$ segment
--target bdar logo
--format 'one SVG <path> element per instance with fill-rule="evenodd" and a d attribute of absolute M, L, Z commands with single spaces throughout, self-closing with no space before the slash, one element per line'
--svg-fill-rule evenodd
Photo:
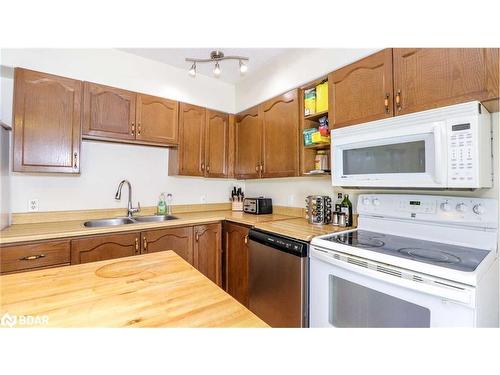
<path fill-rule="evenodd" d="M 0 325 L 3 326 L 13 327 L 17 322 L 17 316 L 10 315 L 9 313 L 5 313 L 0 319 Z"/>

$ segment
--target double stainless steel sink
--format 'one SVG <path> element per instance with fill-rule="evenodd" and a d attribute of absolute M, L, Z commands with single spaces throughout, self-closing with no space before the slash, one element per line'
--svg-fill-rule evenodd
<path fill-rule="evenodd" d="M 84 227 L 100 227 L 115 226 L 131 224 L 153 222 L 160 222 L 178 219 L 177 217 L 170 215 L 151 215 L 147 216 L 139 216 L 131 218 L 127 217 L 122 217 L 109 219 L 105 219 L 91 220 L 84 223 Z"/>

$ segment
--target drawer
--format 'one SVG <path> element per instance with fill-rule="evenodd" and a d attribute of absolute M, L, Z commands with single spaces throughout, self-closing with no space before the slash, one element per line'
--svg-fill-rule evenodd
<path fill-rule="evenodd" d="M 70 263 L 70 241 L 51 241 L 32 244 L 12 246 L 3 246 L 0 250 L 0 273 L 14 272 L 43 267 L 48 267 L 61 264 Z"/>

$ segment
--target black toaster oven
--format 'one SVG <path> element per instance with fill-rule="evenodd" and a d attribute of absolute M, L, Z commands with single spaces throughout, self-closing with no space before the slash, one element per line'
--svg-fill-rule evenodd
<path fill-rule="evenodd" d="M 245 213 L 258 214 L 272 214 L 272 198 L 257 197 L 259 198 L 245 198 L 244 201 L 243 210 Z"/>

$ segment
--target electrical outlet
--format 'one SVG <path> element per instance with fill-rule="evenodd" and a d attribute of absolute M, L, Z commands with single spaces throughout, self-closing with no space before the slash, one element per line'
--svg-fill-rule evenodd
<path fill-rule="evenodd" d="M 39 199 L 29 199 L 28 202 L 28 212 L 34 212 L 39 211 Z"/>
<path fill-rule="evenodd" d="M 206 195 L 202 195 L 200 198 L 200 202 L 201 204 L 205 204 L 206 202 Z"/>
<path fill-rule="evenodd" d="M 293 195 L 288 195 L 287 201 L 287 205 L 290 206 L 294 206 L 295 200 L 295 196 Z"/>

